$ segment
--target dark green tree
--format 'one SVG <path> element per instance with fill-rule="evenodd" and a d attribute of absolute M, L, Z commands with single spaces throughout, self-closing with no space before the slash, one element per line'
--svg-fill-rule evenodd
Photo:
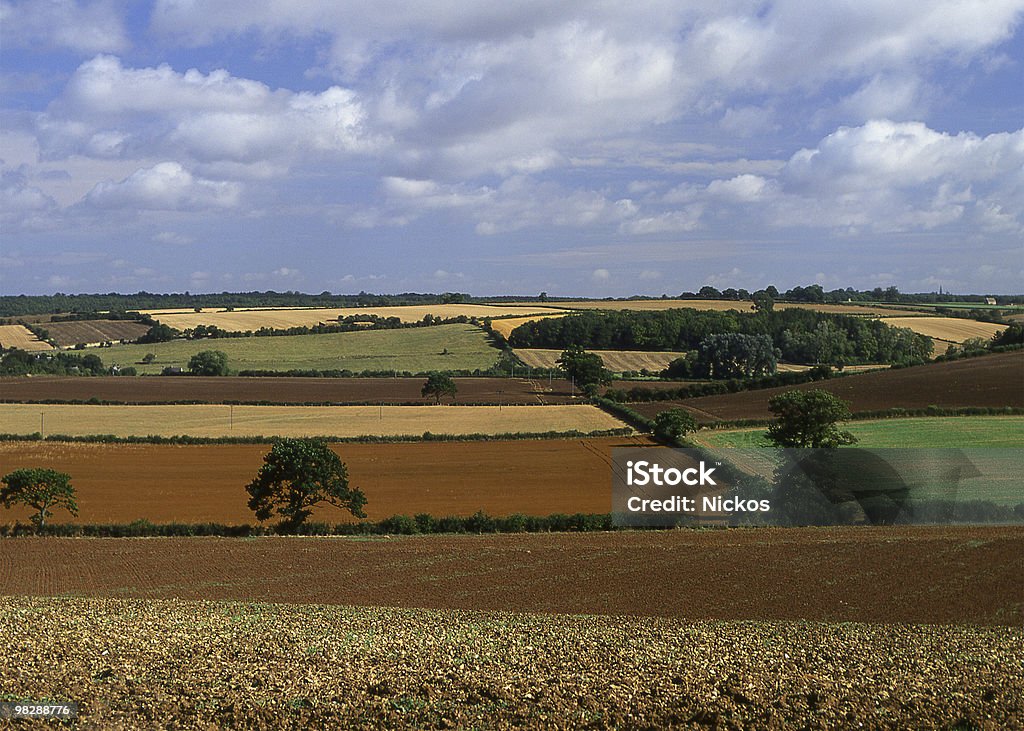
<path fill-rule="evenodd" d="M 826 391 L 816 390 L 793 390 L 772 397 L 769 401 L 769 409 L 776 419 L 768 428 L 767 438 L 777 446 L 785 448 L 832 448 L 844 445 L 854 444 L 857 440 L 850 432 L 839 430 L 837 422 L 851 418 L 847 402 Z"/>
<path fill-rule="evenodd" d="M 756 313 L 771 313 L 774 309 L 774 300 L 766 291 L 759 291 L 753 294 L 753 308 Z"/>
<path fill-rule="evenodd" d="M 654 421 L 654 433 L 657 438 L 671 443 L 677 442 L 690 433 L 696 431 L 697 425 L 691 413 L 681 408 L 671 408 L 657 414 Z"/>
<path fill-rule="evenodd" d="M 365 495 L 357 488 L 350 487 L 346 466 L 324 440 L 307 438 L 289 438 L 275 441 L 255 479 L 247 485 L 246 490 L 250 497 L 248 505 L 260 521 L 267 520 L 276 512 L 282 519 L 282 526 L 289 530 L 295 530 L 309 517 L 314 506 L 324 502 L 348 511 L 356 517 L 364 518 Z"/>
<path fill-rule="evenodd" d="M 188 368 L 191 374 L 202 376 L 224 376 L 228 374 L 228 355 L 222 351 L 212 350 L 214 351 L 202 351 L 192 356 L 188 364 Z"/>
<path fill-rule="evenodd" d="M 147 332 L 136 340 L 137 343 L 154 343 L 170 341 L 181 335 L 178 331 L 162 323 L 156 323 Z"/>
<path fill-rule="evenodd" d="M 695 373 L 702 376 L 721 379 L 728 378 L 740 378 L 774 374 L 777 367 L 777 361 L 781 353 L 774 347 L 771 337 L 765 334 L 753 335 L 738 333 L 723 333 L 708 336 L 700 343 L 694 368 Z"/>
<path fill-rule="evenodd" d="M 0 501 L 7 509 L 16 504 L 25 505 L 37 511 L 30 519 L 39 528 L 44 527 L 46 519 L 51 516 L 53 508 L 63 508 L 76 517 L 78 512 L 74 489 L 70 483 L 71 478 L 68 474 L 45 468 L 22 468 L 8 474 L 2 478 L 4 487 L 0 491 Z"/>
<path fill-rule="evenodd" d="M 454 379 L 450 375 L 434 372 L 429 374 L 421 390 L 422 397 L 433 397 L 436 403 L 440 403 L 442 397 L 449 396 L 454 400 L 457 390 Z"/>
<path fill-rule="evenodd" d="M 584 388 L 590 385 L 598 386 L 611 380 L 611 374 L 604 368 L 603 361 L 600 356 L 594 353 L 588 353 L 578 346 L 571 346 L 563 352 L 556 362 L 569 378 L 573 379 L 577 387 Z"/>

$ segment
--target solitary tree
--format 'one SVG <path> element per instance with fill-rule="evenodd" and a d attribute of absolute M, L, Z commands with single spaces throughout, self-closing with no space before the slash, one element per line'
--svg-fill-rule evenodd
<path fill-rule="evenodd" d="M 856 438 L 852 433 L 838 429 L 837 422 L 851 418 L 847 402 L 824 390 L 792 390 L 773 397 L 769 400 L 769 408 L 776 420 L 768 427 L 767 438 L 779 447 L 790 448 L 830 448 L 856 443 Z"/>
<path fill-rule="evenodd" d="M 76 517 L 78 512 L 74 489 L 70 483 L 70 475 L 45 468 L 24 468 L 13 471 L 2 478 L 4 486 L 0 491 L 0 500 L 7 509 L 16 504 L 23 504 L 38 511 L 30 520 L 39 528 L 44 527 L 46 519 L 52 515 L 52 508 L 64 508 Z"/>
<path fill-rule="evenodd" d="M 591 386 L 596 387 L 611 380 L 611 374 L 604 368 L 603 361 L 599 355 L 585 352 L 580 346 L 572 346 L 563 352 L 556 362 L 566 375 L 573 379 L 576 385 L 586 390 Z"/>
<path fill-rule="evenodd" d="M 246 490 L 250 497 L 248 505 L 260 521 L 267 520 L 276 512 L 282 519 L 282 525 L 291 530 L 300 526 L 311 514 L 313 506 L 324 502 L 349 511 L 354 516 L 365 518 L 363 510 L 366 500 L 362 491 L 349 486 L 347 467 L 322 439 L 289 438 L 276 441 L 267 456 L 255 479 L 247 485 Z"/>
<path fill-rule="evenodd" d="M 188 366 L 190 373 L 201 376 L 224 376 L 228 374 L 228 358 L 227 354 L 221 351 L 214 350 L 210 351 L 202 351 L 194 355 L 190 360 Z"/>
<path fill-rule="evenodd" d="M 697 429 L 697 425 L 692 415 L 686 410 L 679 408 L 673 408 L 658 413 L 655 418 L 654 435 L 660 439 L 670 442 L 676 442 Z"/>
<path fill-rule="evenodd" d="M 429 374 L 427 379 L 421 390 L 421 396 L 426 397 L 430 396 L 435 399 L 435 403 L 440 403 L 442 396 L 449 396 L 454 400 L 457 390 L 455 382 L 449 375 L 435 372 Z"/>

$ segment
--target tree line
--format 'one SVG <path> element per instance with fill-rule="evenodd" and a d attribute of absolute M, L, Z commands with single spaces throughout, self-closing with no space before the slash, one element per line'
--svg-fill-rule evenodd
<path fill-rule="evenodd" d="M 842 365 L 862 363 L 905 363 L 926 361 L 931 352 L 931 339 L 906 329 L 894 328 L 880 321 L 801 309 L 771 310 L 767 308 L 751 315 L 734 311 L 718 312 L 682 308 L 657 311 L 582 312 L 564 317 L 530 321 L 513 330 L 508 339 L 512 347 L 563 349 L 575 346 L 597 350 L 694 351 L 714 349 L 727 350 L 743 343 L 759 349 L 758 362 L 768 364 L 772 355 L 790 362 Z M 731 339 L 715 341 L 714 337 L 729 334 L 752 336 L 758 340 Z M 770 374 L 774 368 L 757 366 L 756 371 Z M 777 354 L 768 352 L 768 342 L 758 336 L 766 336 Z"/>

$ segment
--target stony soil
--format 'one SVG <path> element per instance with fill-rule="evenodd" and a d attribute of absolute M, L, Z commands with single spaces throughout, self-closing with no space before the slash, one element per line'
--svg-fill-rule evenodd
<path fill-rule="evenodd" d="M 1020 652 L 1024 634 L 1019 628 L 757 622 L 690 622 L 666 619 L 170 601 L 0 598 L 0 642 L 6 648 L 0 681 L 6 699 L 77 701 L 80 705 L 80 728 L 124 729 L 229 728 L 636 728 L 943 728 L 1010 729 L 1024 725 L 1024 676 Z"/>

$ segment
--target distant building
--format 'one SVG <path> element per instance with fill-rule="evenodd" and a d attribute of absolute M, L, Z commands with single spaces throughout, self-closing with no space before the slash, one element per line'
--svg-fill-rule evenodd
<path fill-rule="evenodd" d="M 985 304 L 988 305 L 996 305 L 997 303 L 996 298 L 992 297 L 986 297 L 985 300 Z"/>

